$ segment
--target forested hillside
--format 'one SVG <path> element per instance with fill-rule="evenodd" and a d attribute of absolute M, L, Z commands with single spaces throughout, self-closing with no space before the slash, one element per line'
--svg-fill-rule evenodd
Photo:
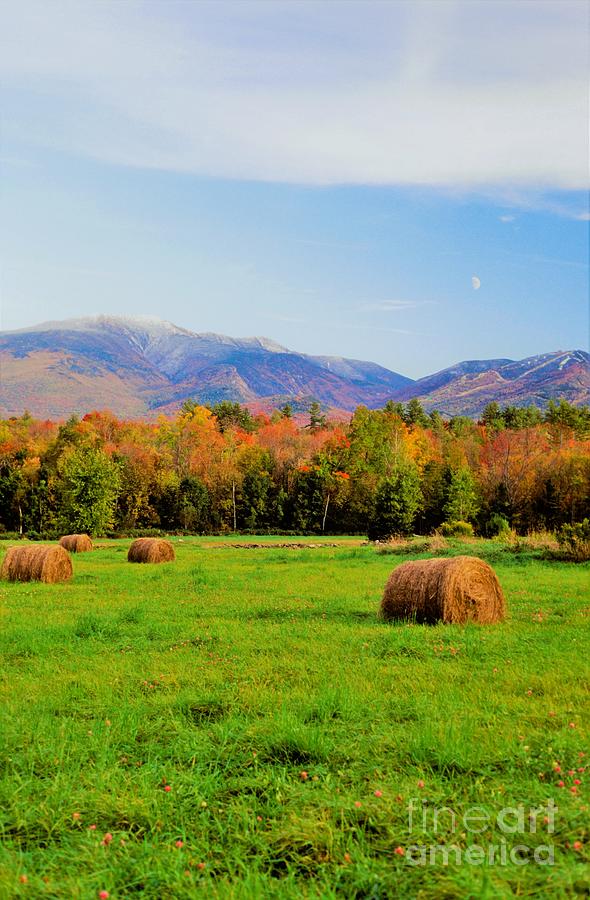
<path fill-rule="evenodd" d="M 489 404 L 479 422 L 458 416 L 445 423 L 437 412 L 427 415 L 415 398 L 406 405 L 390 403 L 381 411 L 358 407 L 347 424 L 327 422 L 315 403 L 306 422 L 296 422 L 288 405 L 272 416 L 252 416 L 243 406 L 225 401 L 210 408 L 187 402 L 175 420 L 161 418 L 158 422 L 123 421 L 106 412 L 95 412 L 62 424 L 24 416 L 0 421 L 0 528 L 4 531 L 49 537 L 65 531 L 86 531 L 92 534 L 152 529 L 206 532 L 241 530 L 387 534 L 427 533 L 445 522 L 470 522 L 480 534 L 489 535 L 509 526 L 521 532 L 578 521 L 590 515 L 590 409 L 551 403 L 546 412 Z"/>

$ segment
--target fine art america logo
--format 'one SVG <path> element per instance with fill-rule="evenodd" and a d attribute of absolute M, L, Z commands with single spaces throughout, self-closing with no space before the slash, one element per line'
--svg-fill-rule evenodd
<path fill-rule="evenodd" d="M 404 855 L 407 863 L 413 866 L 466 865 L 504 865 L 511 864 L 519 866 L 534 864 L 546 866 L 554 865 L 554 845 L 550 843 L 539 843 L 539 837 L 554 833 L 557 808 L 551 798 L 545 806 L 530 808 L 523 805 L 502 808 L 499 812 L 492 814 L 481 806 L 471 806 L 460 814 L 448 807 L 436 807 L 429 805 L 427 800 L 412 797 L 408 804 L 408 832 L 416 842 L 406 848 Z M 437 842 L 443 834 L 447 837 L 449 832 L 460 840 L 455 843 Z"/>

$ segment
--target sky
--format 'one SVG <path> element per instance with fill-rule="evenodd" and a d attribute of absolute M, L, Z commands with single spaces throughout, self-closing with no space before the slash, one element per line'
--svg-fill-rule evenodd
<path fill-rule="evenodd" d="M 157 316 L 194 331 L 269 337 L 296 351 L 371 360 L 411 377 L 420 377 L 464 359 L 518 358 L 559 349 L 589 349 L 588 73 L 589 5 L 583 0 L 382 0 L 240 0 L 233 2 L 198 0 L 51 0 L 0 0 L 1 216 L 0 325 L 10 330 L 52 319 L 101 314 Z"/>

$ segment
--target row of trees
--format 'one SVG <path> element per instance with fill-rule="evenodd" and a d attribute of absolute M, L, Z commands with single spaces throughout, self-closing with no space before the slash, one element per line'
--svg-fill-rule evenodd
<path fill-rule="evenodd" d="M 479 423 L 459 416 L 445 423 L 437 412 L 427 415 L 415 399 L 405 406 L 391 403 L 376 412 L 359 406 L 348 424 L 328 421 L 315 403 L 306 421 L 297 421 L 289 404 L 272 416 L 252 415 L 247 409 L 228 402 L 209 408 L 188 401 L 175 419 L 160 418 L 157 422 L 123 421 L 106 412 L 95 412 L 63 424 L 32 419 L 28 414 L 0 422 L 0 529 L 11 532 L 49 535 L 72 530 L 97 534 L 153 528 L 199 532 L 243 530 L 387 534 L 427 533 L 445 522 L 471 522 L 481 534 L 491 534 L 507 524 L 521 532 L 536 528 L 553 528 L 590 517 L 590 409 L 552 403 L 545 412 L 489 404 Z"/>

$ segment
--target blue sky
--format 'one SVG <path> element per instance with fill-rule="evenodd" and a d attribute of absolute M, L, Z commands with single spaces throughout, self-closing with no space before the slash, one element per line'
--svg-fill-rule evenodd
<path fill-rule="evenodd" d="M 100 313 L 159 316 L 196 331 L 268 336 L 295 350 L 370 359 L 415 378 L 465 358 L 520 357 L 557 349 L 588 348 L 587 47 L 588 6 L 581 2 L 303 2 L 64 2 L 30 3 L 3 6 L 0 69 L 2 80 L 2 328 L 13 329 L 45 320 Z"/>

